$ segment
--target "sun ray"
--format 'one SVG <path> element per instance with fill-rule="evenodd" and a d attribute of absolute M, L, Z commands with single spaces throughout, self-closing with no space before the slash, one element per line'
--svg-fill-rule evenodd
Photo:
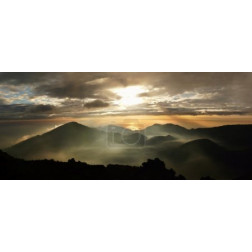
<path fill-rule="evenodd" d="M 116 95 L 120 96 L 120 99 L 116 100 L 114 103 L 122 107 L 127 107 L 131 106 L 138 105 L 144 102 L 144 101 L 143 97 L 138 96 L 142 93 L 146 92 L 146 89 L 142 86 L 137 85 L 135 86 L 130 86 L 123 88 L 115 88 L 110 90 L 116 94 Z"/>

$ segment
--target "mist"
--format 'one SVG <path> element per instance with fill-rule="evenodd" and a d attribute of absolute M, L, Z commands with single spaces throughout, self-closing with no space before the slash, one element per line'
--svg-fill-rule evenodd
<path fill-rule="evenodd" d="M 250 155 L 252 131 L 252 125 L 234 125 L 210 128 L 202 128 L 190 129 L 174 124 L 155 124 L 139 130 L 130 129 L 115 125 L 109 125 L 101 127 L 91 127 L 75 122 L 66 123 L 62 125 L 56 122 L 34 122 L 33 124 L 25 123 L 18 126 L 14 123 L 1 124 L 3 137 L 7 141 L 2 141 L 2 149 L 12 156 L 17 158 L 21 158 L 27 160 L 37 160 L 52 159 L 56 161 L 62 161 L 66 162 L 73 158 L 77 161 L 79 161 L 94 165 L 100 164 L 105 165 L 113 164 L 135 166 L 139 166 L 148 159 L 153 159 L 158 158 L 164 162 L 167 168 L 172 169 L 177 173 L 182 175 L 189 179 L 199 179 L 203 177 L 209 177 L 219 179 L 227 179 L 242 176 L 247 170 L 250 165 L 251 153 Z M 236 135 L 232 134 L 236 131 Z"/>
<path fill-rule="evenodd" d="M 169 124 L 165 125 L 154 125 L 143 130 L 139 130 L 135 131 L 114 125 L 100 128 L 90 128 L 77 123 L 69 123 L 62 126 L 56 127 L 51 124 L 41 125 L 41 127 L 37 132 L 42 131 L 43 128 L 54 127 L 44 134 L 31 137 L 17 144 L 10 148 L 6 148 L 7 152 L 15 157 L 22 158 L 29 160 L 36 160 L 51 159 L 59 161 L 67 161 L 72 158 L 78 161 L 85 162 L 92 165 L 97 164 L 101 164 L 105 165 L 112 164 L 139 166 L 148 159 L 152 159 L 159 158 L 164 161 L 167 167 L 173 169 L 177 172 L 186 176 L 190 179 L 198 179 L 203 176 L 208 176 L 221 177 L 222 175 L 215 169 L 220 165 L 202 150 L 194 146 L 189 148 L 186 153 L 180 150 L 185 144 L 199 138 L 189 134 L 190 130 L 184 128 L 178 125 Z M 36 125 L 29 127 L 23 126 L 24 131 L 30 133 Z M 12 130 L 15 131 L 15 126 Z"/>

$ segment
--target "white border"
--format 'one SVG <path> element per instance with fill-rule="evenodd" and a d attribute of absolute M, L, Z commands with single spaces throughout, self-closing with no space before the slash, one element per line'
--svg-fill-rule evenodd
<path fill-rule="evenodd" d="M 206 1 L 195 0 L 161 1 L 148 1 L 130 0 L 126 1 L 106 0 L 81 1 L 51 0 L 38 1 L 20 0 L 1 1 L 0 71 L 20 72 L 27 71 L 76 71 L 112 72 L 143 71 L 187 72 L 194 71 L 220 72 L 251 71 L 251 1 L 216 0 Z M 111 251 L 137 251 L 251 251 L 250 228 L 252 223 L 250 196 L 252 187 L 250 181 L 0 181 L 0 251 L 40 251 Z"/>

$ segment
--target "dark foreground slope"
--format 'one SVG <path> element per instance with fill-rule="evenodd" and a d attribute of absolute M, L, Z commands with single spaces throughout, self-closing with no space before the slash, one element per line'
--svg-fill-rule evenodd
<path fill-rule="evenodd" d="M 15 158 L 0 150 L 0 179 L 17 179 L 21 180 L 25 179 L 42 180 L 46 179 L 69 180 L 82 180 L 115 179 L 126 180 L 133 179 L 149 180 L 153 179 L 172 180 L 185 179 L 182 175 L 177 176 L 173 169 L 166 169 L 164 162 L 160 161 L 159 159 L 149 160 L 141 165 L 140 167 L 136 167 L 119 165 L 110 165 L 106 166 L 100 165 L 91 165 L 81 162 L 76 162 L 73 158 L 67 162 L 59 162 L 52 160 L 47 160 L 27 161 Z"/>

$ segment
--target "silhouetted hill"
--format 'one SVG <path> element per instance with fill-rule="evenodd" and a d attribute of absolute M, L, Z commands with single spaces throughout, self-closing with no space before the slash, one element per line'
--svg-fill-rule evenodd
<path fill-rule="evenodd" d="M 151 139 L 146 140 L 146 145 L 158 145 L 168 141 L 172 141 L 176 139 L 176 138 L 170 135 L 166 135 L 168 136 L 158 136 L 150 138 Z"/>
<path fill-rule="evenodd" d="M 5 150 L 13 156 L 22 158 L 24 157 L 28 159 L 32 158 L 48 153 L 67 152 L 67 151 L 80 148 L 84 146 L 99 145 L 103 142 L 105 142 L 106 137 L 106 133 L 93 128 L 88 127 L 74 122 L 71 122 L 57 128 L 42 135 L 33 137 L 27 140 L 17 144 Z"/>
<path fill-rule="evenodd" d="M 131 130 L 126 128 L 115 125 L 106 125 L 108 126 L 99 127 L 98 129 L 108 133 L 118 133 L 123 135 L 127 135 L 132 134 L 135 132 Z"/>
<path fill-rule="evenodd" d="M 225 149 L 214 142 L 210 140 L 206 139 L 197 139 L 199 140 L 194 140 L 189 142 L 182 145 L 176 149 L 174 151 L 171 158 L 177 162 L 184 162 L 182 163 L 188 162 L 191 160 L 195 160 L 198 162 L 201 158 L 201 160 L 207 158 L 207 161 L 209 164 L 209 160 L 213 161 L 220 160 L 218 159 L 224 155 L 222 154 L 226 152 L 226 150 Z"/>
<path fill-rule="evenodd" d="M 212 141 L 208 139 L 199 139 L 197 140 L 191 141 L 180 146 L 179 148 L 179 152 L 182 153 L 191 153 L 193 152 L 199 154 L 217 155 L 224 152 L 225 150 L 224 148 Z"/>
<path fill-rule="evenodd" d="M 148 127 L 142 132 L 147 136 L 163 136 L 168 134 L 176 136 L 178 135 L 181 136 L 188 135 L 189 132 L 190 131 L 185 128 L 178 125 L 172 124 L 165 124 L 163 125 L 159 124 L 155 124 L 153 125 Z"/>
<path fill-rule="evenodd" d="M 81 162 L 77 162 L 73 159 L 71 159 L 67 162 L 57 162 L 53 160 L 47 160 L 27 161 L 20 159 L 16 159 L 1 151 L 0 152 L 0 179 L 20 179 L 18 180 L 27 179 L 55 179 L 59 180 L 64 179 L 78 179 L 76 180 L 85 179 L 97 180 L 100 179 L 109 179 L 132 180 L 136 179 L 147 180 L 155 179 L 168 180 L 172 180 L 185 179 L 182 175 L 177 176 L 175 172 L 171 169 L 166 169 L 165 164 L 157 158 L 153 160 L 149 160 L 138 167 L 119 165 L 108 165 L 107 167 L 103 165 L 91 165 Z"/>
<path fill-rule="evenodd" d="M 217 141 L 227 146 L 228 147 L 241 148 L 245 148 L 252 147 L 252 125 L 226 125 L 228 126 L 224 126 L 209 128 L 202 128 L 194 129 L 190 130 L 190 135 L 194 137 L 207 138 Z"/>
<path fill-rule="evenodd" d="M 204 138 L 209 139 L 231 148 L 236 149 L 246 149 L 252 146 L 252 125 L 229 125 L 217 127 L 209 128 L 198 128 L 189 130 L 180 126 L 172 124 L 166 124 L 162 125 L 158 124 L 155 124 L 142 131 L 146 136 L 162 136 L 170 134 L 178 138 L 195 139 L 200 139 Z"/>
<path fill-rule="evenodd" d="M 187 143 L 182 145 L 174 151 L 170 157 L 176 163 L 184 169 L 180 169 L 180 173 L 181 172 L 190 178 L 195 176 L 196 177 L 205 177 L 210 176 L 217 179 L 234 179 L 238 177 L 248 173 L 248 171 L 252 170 L 252 153 L 251 149 L 241 151 L 227 149 L 208 139 L 198 139 Z"/>
<path fill-rule="evenodd" d="M 91 128 L 74 122 L 70 122 L 57 128 L 42 135 L 36 136 L 15 145 L 5 150 L 8 153 L 14 156 L 19 158 L 32 159 L 39 159 L 49 157 L 57 158 L 61 155 L 65 157 L 68 152 L 74 153 L 85 150 L 85 148 L 105 148 L 112 145 L 124 145 L 128 147 L 131 146 L 143 146 L 145 143 L 146 137 L 139 133 L 129 133 L 132 131 L 128 131 L 128 134 L 123 134 L 112 132 L 106 132 L 99 130 L 95 128 Z M 96 154 L 95 149 L 92 155 L 95 156 Z"/>
<path fill-rule="evenodd" d="M 202 128 L 189 130 L 177 125 L 169 124 L 162 125 L 156 124 L 141 131 L 129 131 L 125 134 L 118 133 L 119 127 L 115 131 L 107 132 L 72 122 L 61 126 L 53 130 L 42 135 L 31 138 L 7 149 L 6 152 L 12 156 L 29 160 L 51 158 L 63 161 L 67 160 L 72 157 L 92 163 L 101 163 L 105 164 L 114 163 L 119 163 L 131 165 L 138 165 L 147 159 L 157 157 L 163 160 L 171 167 L 188 178 L 196 179 L 210 177 L 218 179 L 224 179 L 237 178 L 249 174 L 252 169 L 252 125 L 234 125 L 211 128 Z M 145 133 L 149 136 L 153 136 L 147 140 Z M 3 159 L 4 153 L 0 153 Z M 172 133 L 172 135 L 166 135 Z"/>

